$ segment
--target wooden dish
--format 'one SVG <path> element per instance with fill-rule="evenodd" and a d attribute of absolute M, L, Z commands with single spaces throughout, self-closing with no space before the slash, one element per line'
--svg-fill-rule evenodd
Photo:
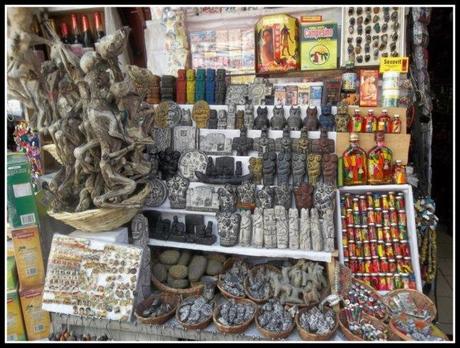
<path fill-rule="evenodd" d="M 385 303 L 389 309 L 389 314 L 392 315 L 389 304 L 392 298 L 397 296 L 402 293 L 408 293 L 409 295 L 414 301 L 417 307 L 421 309 L 425 309 L 429 310 L 431 322 L 436 318 L 437 312 L 436 308 L 431 299 L 422 293 L 412 289 L 397 289 L 392 291 L 391 291 L 384 297 Z M 402 314 L 406 314 L 409 316 L 411 315 L 407 313 L 398 313 L 397 315 Z M 415 319 L 421 319 L 419 318 L 414 318 Z"/>
<path fill-rule="evenodd" d="M 290 336 L 295 327 L 295 323 L 294 320 L 291 326 L 288 330 L 284 332 L 278 333 L 273 332 L 262 327 L 260 325 L 258 322 L 259 308 L 256 312 L 255 317 L 255 322 L 257 330 L 265 337 L 274 340 L 284 339 Z"/>
<path fill-rule="evenodd" d="M 334 327 L 332 331 L 329 333 L 325 335 L 320 335 L 312 333 L 303 328 L 300 323 L 300 317 L 302 313 L 306 312 L 315 306 L 310 306 L 300 309 L 298 313 L 296 314 L 295 319 L 296 326 L 299 332 L 300 337 L 304 340 L 307 341 L 328 341 L 334 335 L 337 330 L 339 326 L 339 318 L 337 313 L 335 311 L 335 318 L 336 322 Z"/>
<path fill-rule="evenodd" d="M 161 282 L 152 274 L 151 277 L 152 282 L 156 288 L 160 290 L 161 291 L 173 294 L 182 295 L 183 298 L 191 296 L 196 296 L 201 295 L 204 287 L 205 286 L 201 283 L 196 284 L 189 288 L 183 289 L 178 289 L 170 287 L 166 285 Z"/>
<path fill-rule="evenodd" d="M 235 302 L 238 303 L 244 303 L 249 304 L 253 306 L 255 310 L 253 316 L 247 321 L 241 324 L 232 326 L 227 326 L 222 324 L 218 321 L 218 317 L 221 307 L 224 305 L 222 304 L 216 307 L 213 312 L 213 321 L 217 328 L 221 333 L 230 333 L 232 334 L 245 332 L 249 327 L 254 319 L 257 311 L 257 305 L 253 301 L 246 299 L 236 299 Z"/>
<path fill-rule="evenodd" d="M 203 321 L 199 323 L 195 324 L 191 324 L 183 323 L 179 318 L 179 310 L 181 305 L 180 303 L 177 307 L 175 317 L 178 322 L 179 323 L 187 330 L 194 330 L 203 329 L 207 327 L 209 325 L 213 318 L 213 313 L 211 312 L 210 316 Z M 215 304 L 214 300 L 212 303 L 213 309 L 214 311 Z M 193 296 L 197 298 L 200 296 Z"/>
<path fill-rule="evenodd" d="M 152 295 L 140 303 L 138 305 L 134 313 L 139 322 L 146 324 L 154 324 L 161 325 L 172 317 L 173 317 L 179 303 L 183 299 L 178 295 L 167 293 L 161 293 Z M 160 298 L 162 302 L 170 304 L 173 308 L 168 312 L 159 316 L 146 318 L 141 315 L 142 312 L 151 305 L 154 299 Z"/>
<path fill-rule="evenodd" d="M 396 319 L 401 318 L 401 319 L 405 319 L 410 318 L 415 320 L 417 326 L 418 325 L 425 326 L 427 323 L 423 320 L 420 319 L 418 320 L 408 315 L 405 314 L 391 318 L 389 325 L 389 327 L 392 333 L 393 334 L 401 339 L 401 340 L 406 341 L 416 341 L 403 332 L 398 329 L 394 323 Z M 437 336 L 442 338 L 446 341 L 449 341 L 448 337 L 436 326 L 432 324 L 428 324 L 431 326 L 433 336 Z"/>
<path fill-rule="evenodd" d="M 262 304 L 268 301 L 272 296 L 273 290 L 271 289 L 268 297 L 263 299 L 258 299 L 252 296 L 251 295 L 248 289 L 249 289 L 249 274 L 245 277 L 244 284 L 244 290 L 247 297 L 254 302 L 258 304 Z M 276 273 L 281 274 L 281 271 L 276 267 L 272 265 L 268 264 L 259 264 L 261 265 L 257 265 L 250 269 L 249 273 L 255 272 L 259 269 L 262 268 L 266 268 L 271 271 Z"/>
<path fill-rule="evenodd" d="M 248 266 L 247 268 L 249 269 L 249 267 L 243 258 L 239 257 L 230 257 L 229 259 L 225 261 L 222 273 L 218 275 L 217 287 L 224 297 L 228 298 L 239 299 L 245 299 L 247 295 L 240 296 L 236 296 L 228 292 L 223 288 L 222 283 L 222 278 L 226 272 L 227 270 L 231 269 L 231 268 L 236 261 L 241 260 Z M 244 287 L 244 279 L 243 281 L 243 289 Z"/>

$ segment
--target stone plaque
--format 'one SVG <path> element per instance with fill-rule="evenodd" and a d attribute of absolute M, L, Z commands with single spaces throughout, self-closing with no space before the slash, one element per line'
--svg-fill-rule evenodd
<path fill-rule="evenodd" d="M 186 209 L 194 211 L 204 211 L 217 212 L 219 209 L 219 203 L 218 194 L 212 186 L 197 186 L 199 187 L 189 188 L 187 192 L 187 198 Z"/>
<path fill-rule="evenodd" d="M 157 110 L 156 114 L 155 127 L 160 128 L 170 128 L 178 125 L 182 117 L 182 113 L 179 105 L 174 102 L 170 100 L 168 100 L 160 103 Z"/>
<path fill-rule="evenodd" d="M 152 136 L 154 140 L 155 144 L 155 148 L 157 152 L 165 150 L 169 147 L 171 147 L 172 141 L 172 129 L 170 128 L 153 128 L 152 132 Z"/>
<path fill-rule="evenodd" d="M 225 134 L 221 133 L 210 133 L 204 136 L 200 136 L 199 149 L 209 155 L 232 155 L 232 138 L 226 138 Z"/>
<path fill-rule="evenodd" d="M 179 170 L 181 175 L 187 179 L 191 181 L 199 181 L 195 174 L 195 171 L 205 172 L 207 165 L 207 157 L 204 152 L 195 150 L 184 152 L 181 156 L 179 160 Z"/>
<path fill-rule="evenodd" d="M 226 100 L 225 104 L 229 104 L 233 103 L 239 105 L 244 105 L 246 101 L 246 97 L 248 96 L 248 86 L 245 84 L 230 84 L 227 89 Z"/>
<path fill-rule="evenodd" d="M 166 199 L 168 195 L 168 190 L 166 185 L 164 181 L 157 179 L 153 179 L 151 182 L 152 189 L 150 194 L 146 201 L 145 202 L 145 206 L 150 207 L 158 207 L 162 205 Z"/>
<path fill-rule="evenodd" d="M 207 128 L 208 122 L 208 120 L 210 116 L 210 110 L 209 106 L 207 102 L 203 100 L 198 100 L 194 105 L 192 111 L 192 117 L 193 121 L 195 121 L 197 129 L 198 128 Z"/>
<path fill-rule="evenodd" d="M 191 150 L 195 150 L 197 147 L 197 143 L 198 139 L 197 135 L 198 131 L 196 127 L 186 126 L 178 126 L 174 127 L 173 136 L 173 146 L 174 150 L 178 151 L 183 152 Z"/>

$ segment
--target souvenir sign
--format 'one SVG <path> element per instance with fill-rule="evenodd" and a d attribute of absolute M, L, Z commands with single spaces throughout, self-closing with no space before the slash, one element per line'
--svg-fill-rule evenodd
<path fill-rule="evenodd" d="M 80 317 L 128 321 L 131 316 L 142 256 L 142 249 L 131 245 L 120 245 L 108 243 L 98 240 L 82 238 L 77 238 L 55 234 L 52 243 L 48 263 L 47 274 L 44 288 L 42 309 L 52 312 L 82 316 Z"/>
<path fill-rule="evenodd" d="M 175 126 L 173 132 L 174 132 L 173 143 L 174 150 L 177 151 L 182 152 L 196 149 L 197 142 L 198 138 L 197 135 L 198 131 L 196 127 L 186 126 Z"/>
<path fill-rule="evenodd" d="M 155 126 L 158 128 L 170 128 L 178 125 L 181 120 L 182 115 L 180 107 L 175 102 L 168 100 L 169 101 L 164 101 L 159 104 L 158 109 L 156 115 Z"/>
<path fill-rule="evenodd" d="M 158 179 L 154 179 L 151 181 L 152 187 L 151 193 L 145 202 L 145 206 L 150 207 L 157 207 L 161 206 L 166 199 L 168 195 L 168 190 L 166 185 L 164 181 Z"/>
<path fill-rule="evenodd" d="M 208 120 L 210 116 L 210 110 L 209 106 L 207 102 L 203 100 L 200 100 L 195 103 L 193 107 L 192 114 L 192 118 L 195 122 L 197 128 L 207 128 L 208 122 Z"/>
<path fill-rule="evenodd" d="M 191 181 L 199 181 L 195 174 L 195 171 L 204 172 L 206 171 L 207 163 L 207 157 L 205 153 L 201 151 L 194 150 L 188 151 L 182 154 L 179 160 L 179 170 L 181 175 L 187 179 Z"/>

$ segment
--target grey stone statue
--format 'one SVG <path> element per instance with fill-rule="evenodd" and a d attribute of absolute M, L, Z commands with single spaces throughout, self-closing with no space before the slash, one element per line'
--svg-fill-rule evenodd
<path fill-rule="evenodd" d="M 182 109 L 181 112 L 181 120 L 179 124 L 179 126 L 192 126 L 193 124 L 191 116 L 191 110 L 189 109 Z"/>
<path fill-rule="evenodd" d="M 289 249 L 299 249 L 299 214 L 297 209 L 296 208 L 292 208 L 290 209 L 289 210 Z"/>
<path fill-rule="evenodd" d="M 233 213 L 236 209 L 236 196 L 235 191 L 232 185 L 227 184 L 222 187 L 218 189 L 219 207 L 220 212 L 224 212 Z"/>
<path fill-rule="evenodd" d="M 235 129 L 236 118 L 237 106 L 235 103 L 232 103 L 228 105 L 227 122 L 227 129 Z"/>
<path fill-rule="evenodd" d="M 299 184 L 303 182 L 306 172 L 306 155 L 302 153 L 293 153 L 292 156 L 292 169 L 293 181 L 293 185 L 296 186 L 301 185 Z"/>
<path fill-rule="evenodd" d="M 170 207 L 174 209 L 185 209 L 186 205 L 186 198 L 187 192 L 189 185 L 189 180 L 179 175 L 175 175 L 170 179 L 166 183 L 168 190 L 169 195 Z"/>
<path fill-rule="evenodd" d="M 209 112 L 210 118 L 209 116 L 207 128 L 210 129 L 217 129 L 218 122 L 217 111 L 213 109 L 212 108 Z"/>
<path fill-rule="evenodd" d="M 292 152 L 292 145 L 293 141 L 290 137 L 290 131 L 288 127 L 286 126 L 283 130 L 283 134 L 281 138 L 277 138 L 275 141 L 276 151 L 281 152 Z"/>
<path fill-rule="evenodd" d="M 264 209 L 263 216 L 264 214 L 264 219 L 263 223 L 264 229 L 264 247 L 267 248 L 277 248 L 277 240 L 276 236 L 277 232 L 276 227 L 275 213 L 275 209 L 271 208 L 267 208 L 269 209 Z"/>
<path fill-rule="evenodd" d="M 136 305 L 142 301 L 146 298 L 150 296 L 151 292 L 150 284 L 151 282 L 150 253 L 150 249 L 148 245 L 149 241 L 148 221 L 146 217 L 141 214 L 137 214 L 133 219 L 131 223 L 133 242 L 134 245 L 142 248 L 142 259 L 140 267 L 141 269 L 139 273 L 138 286 L 138 296 L 136 296 Z"/>
<path fill-rule="evenodd" d="M 267 152 L 263 154 L 263 181 L 264 185 L 274 185 L 275 181 L 276 163 L 277 156 L 276 152 Z"/>
<path fill-rule="evenodd" d="M 264 127 L 261 131 L 261 136 L 257 138 L 254 139 L 254 150 L 258 152 L 258 157 L 262 157 L 264 153 L 269 152 L 275 151 L 276 149 L 275 140 L 268 137 L 268 128 Z"/>
<path fill-rule="evenodd" d="M 260 105 L 257 109 L 257 115 L 255 119 L 254 120 L 254 125 L 253 129 L 255 129 L 259 130 L 264 128 L 264 127 L 268 128 L 270 125 L 268 117 L 268 111 L 267 107 L 263 107 L 263 109 Z"/>
<path fill-rule="evenodd" d="M 249 247 L 251 244 L 251 237 L 253 228 L 252 225 L 252 219 L 251 212 L 248 210 L 240 212 L 241 216 L 240 232 L 239 239 L 239 244 L 244 247 Z"/>
<path fill-rule="evenodd" d="M 334 250 L 335 249 L 334 240 L 335 240 L 334 235 L 334 228 L 333 209 L 329 208 L 324 212 L 321 226 L 322 228 L 322 237 L 324 242 L 323 245 L 323 251 L 330 252 Z"/>
<path fill-rule="evenodd" d="M 278 185 L 286 184 L 289 183 L 289 180 L 291 172 L 291 157 L 292 157 L 290 152 L 280 152 L 277 157 L 277 173 Z"/>
<path fill-rule="evenodd" d="M 301 130 L 300 138 L 296 139 L 293 140 L 293 146 L 292 144 L 293 152 L 298 153 L 302 153 L 306 155 L 310 152 L 311 142 L 308 138 L 308 132 L 307 128 L 303 127 Z"/>
<path fill-rule="evenodd" d="M 244 116 L 244 124 L 247 129 L 252 129 L 254 124 L 254 106 L 251 101 L 251 103 L 250 103 L 247 101 L 245 105 Z"/>
<path fill-rule="evenodd" d="M 255 208 L 254 213 L 252 217 L 252 222 L 253 232 L 251 242 L 251 246 L 258 248 L 262 248 L 264 245 L 264 228 L 263 213 L 263 209 L 261 208 Z"/>
<path fill-rule="evenodd" d="M 278 205 L 274 207 L 275 211 L 276 227 L 277 248 L 284 249 L 288 248 L 289 244 L 289 229 L 287 216 L 285 207 Z"/>
<path fill-rule="evenodd" d="M 282 184 L 274 187 L 274 204 L 276 205 L 280 205 L 288 209 L 291 207 L 292 203 L 292 190 L 290 186 L 286 183 Z"/>
<path fill-rule="evenodd" d="M 256 205 L 256 185 L 250 182 L 245 182 L 243 183 L 237 187 L 237 208 L 242 209 L 253 209 Z"/>
<path fill-rule="evenodd" d="M 302 123 L 301 110 L 300 106 L 294 107 L 292 105 L 289 111 L 289 116 L 287 120 L 287 123 L 290 130 L 297 131 L 301 129 L 302 127 Z"/>
<path fill-rule="evenodd" d="M 314 131 L 318 130 L 319 126 L 318 114 L 318 110 L 316 106 L 309 106 L 306 111 L 306 117 L 304 120 L 304 127 L 306 127 L 308 131 Z"/>
<path fill-rule="evenodd" d="M 324 214 L 327 209 L 334 209 L 335 193 L 336 189 L 334 185 L 330 185 L 323 183 L 318 183 L 315 190 L 313 198 L 314 198 L 314 205 L 318 210 L 322 217 L 323 213 Z"/>
<path fill-rule="evenodd" d="M 241 216 L 239 213 L 219 212 L 216 215 L 218 231 L 220 238 L 220 245 L 228 247 L 234 246 L 238 244 L 239 232 L 240 228 Z"/>
<path fill-rule="evenodd" d="M 271 128 L 275 130 L 280 130 L 284 129 L 284 128 L 287 123 L 285 116 L 284 108 L 281 104 L 281 106 L 275 106 L 273 109 L 273 116 L 270 121 L 271 125 Z"/>
<path fill-rule="evenodd" d="M 305 208 L 302 208 L 301 211 L 300 225 L 299 236 L 299 248 L 303 250 L 312 250 L 311 241 L 311 234 L 310 219 L 309 210 Z"/>
<path fill-rule="evenodd" d="M 248 156 L 249 151 L 253 150 L 254 143 L 254 139 L 250 138 L 247 137 L 247 129 L 248 128 L 244 127 L 240 130 L 240 136 L 233 139 L 232 148 L 233 151 L 236 151 L 238 157 L 239 156 Z"/>
<path fill-rule="evenodd" d="M 259 208 L 265 209 L 269 208 L 273 208 L 274 204 L 274 190 L 272 187 L 268 186 L 264 186 L 262 189 L 257 191 L 256 194 L 256 206 Z"/>
<path fill-rule="evenodd" d="M 227 127 L 227 111 L 225 110 L 219 110 L 218 113 L 218 118 L 217 129 L 226 129 Z"/>
<path fill-rule="evenodd" d="M 311 208 L 310 211 L 310 221 L 311 231 L 310 229 L 311 234 L 312 250 L 315 251 L 322 251 L 323 249 L 323 240 L 321 232 L 318 210 L 315 208 Z"/>

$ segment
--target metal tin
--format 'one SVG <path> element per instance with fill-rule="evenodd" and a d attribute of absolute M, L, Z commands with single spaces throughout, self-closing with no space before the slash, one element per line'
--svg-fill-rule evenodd
<path fill-rule="evenodd" d="M 407 225 L 407 218 L 405 210 L 399 210 L 398 213 L 398 220 L 400 225 Z"/>

